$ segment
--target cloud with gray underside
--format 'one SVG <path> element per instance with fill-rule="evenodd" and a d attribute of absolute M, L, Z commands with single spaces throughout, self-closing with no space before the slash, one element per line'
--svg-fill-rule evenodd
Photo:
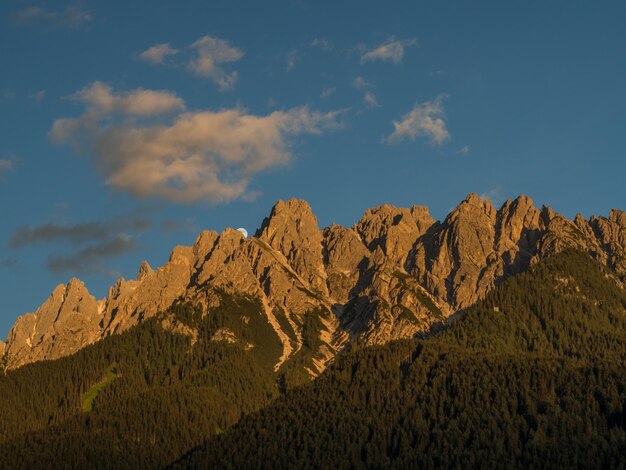
<path fill-rule="evenodd" d="M 30 246 L 43 244 L 66 245 L 69 249 L 62 253 L 54 253 L 49 256 L 46 263 L 47 268 L 53 273 L 66 272 L 81 274 L 101 274 L 113 276 L 115 273 L 107 267 L 107 260 L 137 249 L 137 235 L 151 227 L 151 221 L 144 218 L 136 218 L 131 215 L 123 215 L 104 221 L 98 221 L 73 224 L 49 223 L 34 227 L 24 226 L 15 230 L 10 239 L 10 248 L 19 249 Z"/>
<path fill-rule="evenodd" d="M 263 171 L 287 165 L 291 160 L 296 139 L 305 134 L 318 134 L 341 127 L 342 110 L 324 112 L 314 111 L 305 106 L 278 110 L 266 115 L 255 115 L 240 107 L 211 110 L 188 110 L 183 100 L 170 91 L 140 89 L 118 92 L 99 81 L 75 93 L 72 98 L 84 105 L 85 111 L 79 117 L 56 119 L 49 135 L 54 143 L 72 145 L 78 153 L 90 156 L 109 187 L 129 193 L 137 198 L 156 198 L 178 203 L 208 202 L 213 205 L 238 199 L 250 200 L 258 193 L 249 190 L 250 182 L 255 175 Z"/>

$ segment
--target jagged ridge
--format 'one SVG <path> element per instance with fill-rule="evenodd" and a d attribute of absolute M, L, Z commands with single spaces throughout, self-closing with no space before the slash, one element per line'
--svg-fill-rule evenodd
<path fill-rule="evenodd" d="M 192 247 L 175 247 L 166 265 L 154 270 L 144 261 L 135 280 L 118 279 L 105 299 L 97 301 L 77 278 L 57 288 L 35 313 L 19 317 L 9 334 L 6 346 L 0 342 L 0 353 L 9 369 L 34 361 L 62 357 L 111 334 L 121 332 L 167 308 L 178 298 L 202 304 L 206 315 L 220 303 L 215 289 L 246 294 L 261 299 L 262 314 L 282 343 L 282 353 L 276 365 L 277 371 L 307 345 L 304 336 L 315 335 L 315 349 L 305 367 L 310 376 L 316 376 L 350 340 L 358 339 L 371 345 L 426 332 L 434 325 L 479 300 L 507 276 L 524 271 L 535 262 L 570 247 L 582 249 L 613 270 L 622 281 L 626 278 L 626 212 L 612 209 L 608 218 L 595 216 L 586 221 L 580 214 L 572 221 L 544 206 L 539 210 L 526 195 L 507 202 L 499 209 L 472 193 L 441 222 L 433 220 L 426 207 L 398 208 L 386 204 L 367 210 L 359 222 L 350 228 L 336 225 L 320 230 L 308 202 L 300 200 L 278 201 L 255 235 L 246 240 L 238 230 L 203 231 Z M 214 340 L 242 341 L 226 332 Z"/>

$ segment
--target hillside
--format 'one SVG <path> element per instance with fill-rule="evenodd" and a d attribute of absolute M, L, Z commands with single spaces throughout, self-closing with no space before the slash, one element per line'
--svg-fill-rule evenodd
<path fill-rule="evenodd" d="M 511 278 L 453 322 L 452 326 L 431 339 L 394 342 L 345 354 L 315 382 L 292 391 L 261 412 L 244 418 L 231 431 L 211 439 L 178 461 L 175 468 L 387 468 L 459 467 L 464 468 L 622 468 L 626 447 L 626 293 L 612 280 L 612 274 L 581 252 L 568 250 L 539 264 L 526 273 Z"/>

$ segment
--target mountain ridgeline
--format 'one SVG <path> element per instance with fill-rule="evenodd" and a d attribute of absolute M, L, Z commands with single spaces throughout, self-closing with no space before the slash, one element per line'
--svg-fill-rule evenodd
<path fill-rule="evenodd" d="M 105 298 L 97 301 L 77 278 L 57 288 L 38 309 L 17 319 L 0 351 L 5 368 L 12 369 L 36 361 L 66 356 L 111 335 L 119 334 L 182 301 L 190 302 L 209 315 L 221 302 L 220 292 L 257 299 L 261 319 L 279 345 L 274 370 L 288 370 L 304 379 L 317 377 L 340 352 L 353 342 L 372 345 L 426 333 L 452 315 L 474 304 L 510 275 L 526 271 L 532 264 L 567 248 L 578 248 L 612 270 L 617 280 L 626 280 L 626 212 L 613 210 L 608 218 L 598 217 L 568 219 L 546 207 L 536 208 L 528 197 L 521 196 L 496 210 L 489 201 L 471 194 L 441 222 L 433 220 L 426 207 L 398 208 L 387 205 L 370 208 L 352 228 L 335 225 L 320 230 L 309 205 L 303 200 L 278 201 L 255 235 L 246 240 L 239 231 L 228 229 L 221 233 L 203 231 L 191 247 L 176 246 L 167 264 L 154 270 L 144 261 L 135 280 L 119 279 Z M 241 324 L 221 327 L 212 340 L 256 346 L 235 333 Z"/>
<path fill-rule="evenodd" d="M 294 388 L 286 385 L 289 375 L 301 370 L 302 363 L 293 358 L 275 372 L 275 360 L 281 353 L 280 342 L 263 316 L 259 298 L 214 291 L 220 302 L 207 315 L 200 304 L 180 302 L 120 334 L 110 336 L 67 357 L 25 365 L 0 377 L 0 468 L 37 468 L 43 461 L 53 468 L 473 468 L 621 468 L 626 454 L 626 293 L 610 270 L 579 250 L 568 249 L 503 282 L 444 328 L 427 338 L 398 340 L 370 347 L 351 342 L 317 379 Z M 214 340 L 227 329 L 240 340 Z M 316 347 L 316 337 L 305 335 L 304 344 Z"/>

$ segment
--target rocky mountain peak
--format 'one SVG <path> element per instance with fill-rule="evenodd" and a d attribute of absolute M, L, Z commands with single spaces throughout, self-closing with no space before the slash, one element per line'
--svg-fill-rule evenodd
<path fill-rule="evenodd" d="M 309 375 L 317 375 L 345 344 L 355 338 L 371 344 L 407 337 L 426 331 L 435 323 L 473 304 L 510 275 L 524 271 L 534 262 L 572 246 L 588 252 L 626 281 L 626 213 L 614 208 L 608 217 L 591 217 L 588 221 L 578 214 L 573 222 L 545 205 L 538 209 L 529 197 L 522 195 L 496 210 L 490 201 L 471 192 L 442 222 L 435 221 L 425 206 L 401 208 L 385 204 L 368 209 L 352 228 L 334 225 L 321 230 L 308 202 L 295 199 L 277 202 L 254 236 L 246 239 L 239 231 L 229 228 L 220 233 L 204 230 L 191 247 L 175 246 L 166 265 L 153 269 L 144 261 L 135 280 L 118 280 L 109 291 L 108 297 L 98 303 L 77 278 L 56 287 L 48 299 L 33 313 L 18 318 L 4 346 L 8 367 L 63 356 L 106 336 L 121 332 L 170 307 L 175 300 L 183 298 L 202 305 L 208 315 L 219 302 L 215 289 L 259 298 L 262 317 L 271 325 L 283 347 L 276 369 L 305 347 L 305 339 L 315 335 L 319 345 L 306 366 Z M 316 330 L 311 333 L 310 315 L 317 314 Z"/>

